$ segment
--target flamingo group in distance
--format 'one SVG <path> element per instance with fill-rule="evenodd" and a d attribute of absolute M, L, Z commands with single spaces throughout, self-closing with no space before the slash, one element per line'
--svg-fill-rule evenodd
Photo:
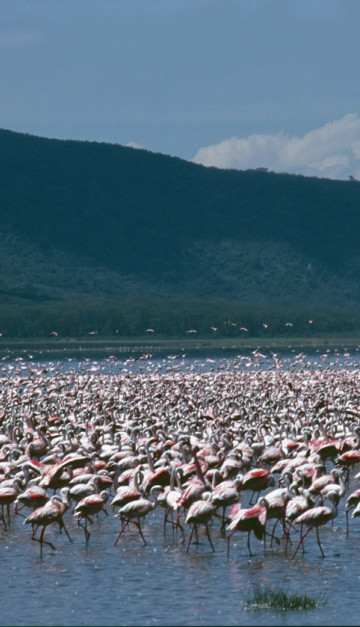
<path fill-rule="evenodd" d="M 102 372 L 96 362 L 85 361 L 80 370 L 71 367 L 58 372 L 55 366 L 31 367 L 22 359 L 3 365 L 0 374 L 0 477 L 1 533 L 5 536 L 14 523 L 13 513 L 23 517 L 22 509 L 30 509 L 23 523 L 32 527 L 31 539 L 39 543 L 41 556 L 45 545 L 55 551 L 55 544 L 46 529 L 63 530 L 70 541 L 76 538 L 82 526 L 86 545 L 92 541 L 89 527 L 96 530 L 99 513 L 109 520 L 108 503 L 119 526 L 113 544 L 135 540 L 135 530 L 145 546 L 151 541 L 147 520 L 163 513 L 163 543 L 174 542 L 184 544 L 188 554 L 193 542 L 201 543 L 204 538 L 210 552 L 217 552 L 221 546 L 230 559 L 231 539 L 236 532 L 247 532 L 247 553 L 252 557 L 251 534 L 267 551 L 283 549 L 285 557 L 296 536 L 296 548 L 291 550 L 291 558 L 297 558 L 300 547 L 306 554 L 311 544 L 311 530 L 315 530 L 313 544 L 319 556 L 325 556 L 326 533 L 318 530 L 334 520 L 343 507 L 347 527 L 341 531 L 351 540 L 349 512 L 353 529 L 360 514 L 360 487 L 356 489 L 357 465 L 360 461 L 360 369 L 349 353 L 334 358 L 325 352 L 316 368 L 302 352 L 289 358 L 271 352 L 269 358 L 256 349 L 251 354 L 220 362 L 217 368 L 211 358 L 196 365 L 191 361 L 169 358 L 154 364 L 148 355 L 134 371 L 131 358 L 116 369 L 114 360 L 109 372 Z M 64 520 L 65 516 L 72 526 L 71 538 Z"/>

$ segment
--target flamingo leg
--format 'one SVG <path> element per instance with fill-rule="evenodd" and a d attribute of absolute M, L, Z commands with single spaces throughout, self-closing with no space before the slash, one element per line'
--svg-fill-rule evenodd
<path fill-rule="evenodd" d="M 252 555 L 252 554 L 250 546 L 250 537 L 251 531 L 252 530 L 248 531 L 248 540 L 247 544 L 249 552 L 250 558 Z M 264 543 L 265 541 L 265 535 L 264 537 Z"/>
<path fill-rule="evenodd" d="M 286 531 L 285 532 L 286 538 L 285 549 L 284 553 L 286 556 L 287 552 L 288 543 L 292 544 L 292 540 L 291 542 L 289 535 L 290 537 L 290 530 L 293 526 L 292 522 L 290 522 Z"/>
<path fill-rule="evenodd" d="M 89 517 L 85 517 L 85 523 L 84 528 L 86 540 L 86 543 L 88 543 L 90 537 L 90 533 L 87 528 L 88 518 Z"/>
<path fill-rule="evenodd" d="M 180 510 L 178 515 L 177 517 L 176 524 L 178 524 L 182 515 L 184 511 L 185 510 Z"/>
<path fill-rule="evenodd" d="M 61 518 L 59 521 L 60 530 L 61 529 L 63 528 L 70 542 L 72 542 L 72 538 L 71 538 L 70 534 L 69 534 L 64 522 Z"/>
<path fill-rule="evenodd" d="M 54 550 L 56 550 L 56 548 L 53 544 L 48 541 L 45 541 L 43 538 L 46 527 L 44 525 L 39 539 L 34 537 L 30 538 L 33 540 L 39 542 L 41 546 L 40 549 L 40 556 L 42 556 L 43 543 L 48 545 Z"/>
<path fill-rule="evenodd" d="M 231 536 L 235 533 L 236 529 L 234 529 L 229 535 L 228 533 L 227 540 L 227 558 L 229 558 L 230 548 L 230 540 Z"/>
<path fill-rule="evenodd" d="M 8 528 L 6 524 L 6 521 L 4 515 L 4 505 L 1 506 L 2 509 L 1 518 L 3 522 L 4 526 L 4 527 L 5 532 Z"/>
<path fill-rule="evenodd" d="M 166 539 L 166 523 L 168 522 L 167 518 L 168 518 L 169 509 L 167 508 L 165 509 L 164 518 L 164 524 L 163 529 L 164 535 L 164 539 Z M 174 529 L 173 527 L 173 531 L 174 533 Z"/>
<path fill-rule="evenodd" d="M 318 527 L 316 527 L 316 531 L 318 544 L 323 558 L 325 557 L 320 541 L 319 535 L 319 531 Z"/>
<path fill-rule="evenodd" d="M 199 544 L 198 529 L 196 523 L 195 525 L 195 529 L 196 539 L 196 543 Z"/>
<path fill-rule="evenodd" d="M 309 527 L 303 536 L 302 534 L 301 537 L 297 547 L 292 557 L 292 559 L 294 559 L 300 546 L 303 542 L 303 541 L 308 533 L 309 533 L 312 528 L 313 527 Z"/>
<path fill-rule="evenodd" d="M 15 514 L 20 515 L 20 516 L 25 518 L 26 517 L 22 514 L 20 514 L 20 512 L 25 506 L 23 503 L 22 506 L 18 508 L 16 506 L 15 509 Z"/>
<path fill-rule="evenodd" d="M 303 542 L 302 544 L 302 551 L 303 555 L 305 553 L 304 544 Z M 303 524 L 301 524 L 300 531 L 300 535 L 302 535 L 303 528 Z"/>
<path fill-rule="evenodd" d="M 114 544 L 115 547 L 120 537 L 124 531 L 126 527 L 129 523 L 131 521 L 127 520 L 126 521 L 117 537 Z"/>
<path fill-rule="evenodd" d="M 264 528 L 263 534 L 264 532 L 264 550 L 266 547 L 266 536 L 268 536 L 272 538 L 279 546 L 280 542 L 280 539 L 275 536 L 273 538 L 272 533 L 267 532 Z M 272 543 L 271 544 L 272 546 Z"/>
<path fill-rule="evenodd" d="M 79 515 L 77 522 L 78 522 L 78 526 L 79 526 L 84 529 L 84 533 L 85 531 L 85 527 L 81 522 L 82 519 Z"/>
<path fill-rule="evenodd" d="M 181 531 L 182 535 L 182 543 L 184 543 L 185 539 L 185 535 L 183 526 L 181 524 L 179 520 L 175 525 L 176 529 L 179 527 Z"/>
<path fill-rule="evenodd" d="M 273 528 L 273 530 L 271 536 L 271 540 L 270 547 L 272 547 L 274 538 L 275 530 L 277 525 L 279 521 L 279 519 L 277 519 Z"/>
<path fill-rule="evenodd" d="M 193 525 L 190 535 L 188 543 L 186 552 L 188 552 L 192 537 L 195 527 L 195 525 Z"/>
<path fill-rule="evenodd" d="M 174 512 L 171 508 L 171 516 L 172 530 L 173 542 L 175 539 L 175 535 L 174 531 L 176 528 L 176 540 L 177 538 L 177 530 L 179 526 L 183 533 L 183 530 L 182 526 L 179 520 L 179 522 L 174 522 L 174 515 L 173 517 Z"/>
<path fill-rule="evenodd" d="M 211 540 L 210 534 L 207 523 L 205 526 L 206 527 L 206 531 L 209 542 L 213 551 L 214 553 L 215 551 L 213 544 Z"/>
<path fill-rule="evenodd" d="M 36 525 L 33 522 L 32 525 L 32 530 L 33 532 L 31 538 L 32 540 L 35 539 L 35 535 L 37 531 L 37 530 L 39 527 L 39 525 L 34 526 Z"/>
<path fill-rule="evenodd" d="M 146 542 L 141 529 L 141 525 L 140 520 L 136 521 L 133 521 L 136 525 L 138 528 L 140 534 L 143 540 L 145 547 L 147 543 Z"/>
<path fill-rule="evenodd" d="M 173 540 L 174 542 L 174 529 L 180 528 L 183 534 L 183 529 L 181 524 L 178 519 L 174 522 L 173 515 L 173 510 L 170 508 L 166 508 L 164 516 L 164 539 L 166 539 L 166 523 L 168 523 L 172 525 L 172 530 Z M 169 513 L 171 513 L 171 520 L 168 519 Z"/>

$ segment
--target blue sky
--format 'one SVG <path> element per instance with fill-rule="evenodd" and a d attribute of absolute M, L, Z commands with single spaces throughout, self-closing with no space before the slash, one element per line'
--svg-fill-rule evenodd
<path fill-rule="evenodd" d="M 288 171 L 334 178 L 360 177 L 360 0 L 0 0 L 0 64 L 1 76 L 0 127 L 47 137 L 79 139 L 132 145 L 218 167 L 265 167 L 277 171 Z"/>

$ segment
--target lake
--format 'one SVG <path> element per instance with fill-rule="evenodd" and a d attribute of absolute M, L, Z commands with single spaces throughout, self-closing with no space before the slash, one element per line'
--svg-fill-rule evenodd
<path fill-rule="evenodd" d="M 360 521 L 351 519 L 349 538 L 345 533 L 344 498 L 334 523 L 320 529 L 320 535 L 326 559 L 321 558 L 314 530 L 305 539 L 305 554 L 299 553 L 295 560 L 284 556 L 284 539 L 279 531 L 280 545 L 266 548 L 253 537 L 251 541 L 253 556 L 249 557 L 246 534 L 238 532 L 232 536 L 230 558 L 226 556 L 227 540 L 216 520 L 210 527 L 215 553 L 209 546 L 204 530 L 200 528 L 200 543 L 190 545 L 189 551 L 168 529 L 166 540 L 163 535 L 163 510 L 159 507 L 148 515 L 143 525 L 146 547 L 133 526 L 123 535 L 115 548 L 114 543 L 121 524 L 107 505 L 108 517 L 101 513 L 90 527 L 91 537 L 86 546 L 83 532 L 70 512 L 66 512 L 64 520 L 73 542 L 51 525 L 46 532 L 46 538 L 55 545 L 56 551 L 45 545 L 41 558 L 38 543 L 31 541 L 31 529 L 23 524 L 23 519 L 12 514 L 10 529 L 6 532 L 0 526 L 0 536 L 2 560 L 0 595 L 0 625 L 305 625 L 358 625 L 360 608 L 359 590 L 360 580 Z M 331 371 L 344 368 L 358 376 L 359 354 L 331 352 L 307 356 L 239 355 L 235 357 L 177 358 L 172 355 L 150 359 L 146 356 L 134 361 L 133 357 L 95 361 L 90 359 L 52 362 L 8 358 L 2 362 L 2 374 L 5 378 L 35 376 L 45 378 L 49 381 L 59 373 L 73 372 L 75 376 L 121 376 L 162 377 L 174 371 L 179 378 L 185 372 L 226 372 L 229 377 L 232 372 L 305 368 L 315 372 L 320 369 Z M 314 610 L 292 611 L 250 610 L 245 607 L 256 586 L 279 586 L 289 593 L 300 593 L 316 597 L 323 592 L 327 604 Z M 347 495 L 359 486 L 353 472 Z M 246 507 L 247 496 L 240 501 Z"/>

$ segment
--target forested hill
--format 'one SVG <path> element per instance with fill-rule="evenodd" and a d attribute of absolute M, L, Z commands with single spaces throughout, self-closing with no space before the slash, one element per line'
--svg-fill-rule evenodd
<path fill-rule="evenodd" d="M 112 144 L 48 139 L 2 130 L 0 134 L 0 243 L 0 296 L 3 303 L 25 305 L 31 302 L 102 300 L 122 301 L 137 297 L 214 300 L 253 306 L 358 308 L 360 304 L 359 278 L 360 274 L 360 184 L 356 181 L 336 181 L 255 170 L 239 171 L 207 168 L 176 158 Z"/>

